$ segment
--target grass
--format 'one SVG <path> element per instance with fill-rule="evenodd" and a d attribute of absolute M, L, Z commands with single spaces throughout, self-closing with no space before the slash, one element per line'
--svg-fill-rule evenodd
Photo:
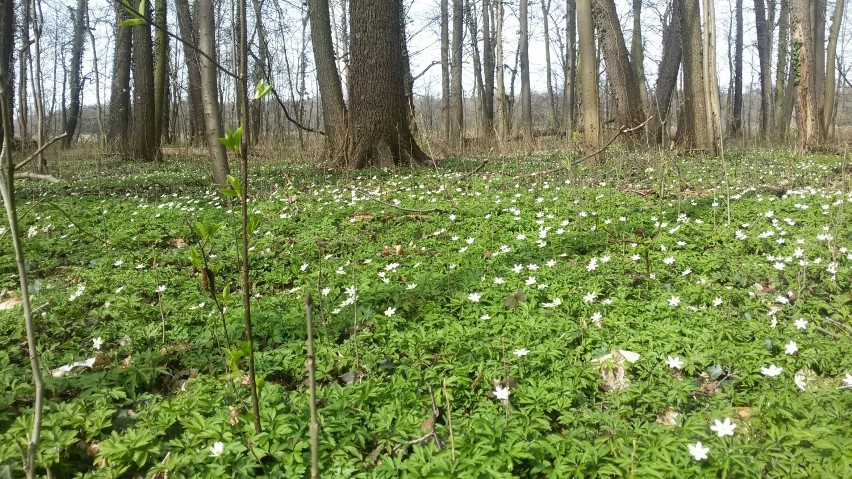
<path fill-rule="evenodd" d="M 55 165 L 59 175 L 70 180 L 62 185 L 18 184 L 35 305 L 46 304 L 37 320 L 43 365 L 51 369 L 94 357 L 94 364 L 48 380 L 49 401 L 38 463 L 54 477 L 297 477 L 309 470 L 304 297 L 314 293 L 322 477 L 849 477 L 852 471 L 852 435 L 849 431 L 852 308 L 849 167 L 836 157 L 796 157 L 776 150 L 730 154 L 730 224 L 719 162 L 702 158 L 621 154 L 606 166 L 535 177 L 561 159 L 552 155 L 491 159 L 487 167 L 468 177 L 481 160 L 451 159 L 438 170 L 329 172 L 310 166 L 256 165 L 251 183 L 252 213 L 258 224 L 252 240 L 253 313 L 264 433 L 254 434 L 248 403 L 238 271 L 239 208 L 208 185 L 204 163 L 178 159 L 163 165 L 101 165 L 99 176 L 87 161 Z M 33 401 L 11 250 L 5 241 L 0 256 L 2 298 L 0 372 L 0 469 L 19 477 Z M 213 288 L 225 310 L 221 319 L 201 270 L 205 263 L 215 273 Z M 710 428 L 729 417 L 734 434 L 722 436 Z M 692 457 L 697 442 L 710 449 L 703 460 Z"/>

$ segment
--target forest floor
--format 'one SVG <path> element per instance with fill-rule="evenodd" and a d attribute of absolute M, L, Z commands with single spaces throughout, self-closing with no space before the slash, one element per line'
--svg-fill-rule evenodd
<path fill-rule="evenodd" d="M 852 220 L 852 168 L 842 159 L 763 150 L 730 153 L 726 162 L 698 157 L 620 154 L 605 166 L 548 172 L 564 159 L 552 154 L 515 158 L 470 159 L 449 160 L 436 169 L 342 173 L 272 163 L 253 166 L 250 183 L 252 311 L 263 433 L 253 432 L 239 274 L 240 207 L 209 184 L 205 162 L 173 159 L 159 165 L 68 163 L 54 166 L 62 184 L 18 182 L 19 205 L 48 400 L 39 452 L 40 473 L 56 477 L 303 477 L 309 468 L 305 298 L 314 294 L 321 477 L 852 477 Z M 0 477 L 18 477 L 32 418 L 33 394 L 13 255 L 3 227 L 0 254 Z"/>

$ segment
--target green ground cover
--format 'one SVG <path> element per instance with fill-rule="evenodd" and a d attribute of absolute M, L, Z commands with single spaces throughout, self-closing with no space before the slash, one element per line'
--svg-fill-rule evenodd
<path fill-rule="evenodd" d="M 531 176 L 554 165 L 553 158 L 492 159 L 484 169 L 467 176 L 480 160 L 453 160 L 436 170 L 372 171 L 343 174 L 271 164 L 254 169 L 250 210 L 257 226 L 251 240 L 254 330 L 261 387 L 261 434 L 254 434 L 249 406 L 239 289 L 239 208 L 198 176 L 204 164 L 186 160 L 167 165 L 106 167 L 96 177 L 88 164 L 59 165 L 68 181 L 57 185 L 19 183 L 19 202 L 32 285 L 41 357 L 49 385 L 39 462 L 54 477 L 302 477 L 309 466 L 305 294 L 314 294 L 322 477 L 852 477 L 852 274 L 849 169 L 839 158 L 794 157 L 769 151 L 729 155 L 729 204 L 720 161 L 689 157 L 621 158 L 607 167 Z M 0 342 L 0 477 L 18 477 L 32 418 L 32 389 L 11 245 L 5 236 L 0 249 Z M 225 311 L 222 317 L 207 289 L 212 287 Z M 215 273 L 213 284 L 200 273 L 205 265 Z"/>

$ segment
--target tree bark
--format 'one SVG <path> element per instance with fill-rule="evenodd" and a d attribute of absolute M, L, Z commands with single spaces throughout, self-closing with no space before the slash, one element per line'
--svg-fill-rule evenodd
<path fill-rule="evenodd" d="M 491 28 L 492 6 L 490 0 L 482 0 L 483 22 L 483 82 L 484 86 L 483 107 L 483 129 L 486 137 L 492 137 L 494 133 L 494 72 L 495 66 L 493 40 Z"/>
<path fill-rule="evenodd" d="M 835 97 L 836 77 L 835 73 L 836 65 L 837 46 L 844 9 L 845 4 L 845 0 L 837 0 L 835 6 L 832 21 L 827 52 L 825 84 L 825 97 L 823 115 L 823 130 L 827 139 L 831 136 L 835 110 Z"/>
<path fill-rule="evenodd" d="M 599 34 L 600 46 L 606 65 L 608 81 L 613 90 L 616 103 L 617 128 L 624 126 L 631 127 L 643 123 L 645 119 L 638 83 L 631 65 L 616 9 L 614 0 L 594 0 L 592 5 L 595 24 Z M 640 136 L 644 132 L 636 130 L 629 134 L 635 138 Z"/>
<path fill-rule="evenodd" d="M 485 95 L 483 79 L 482 64 L 478 44 L 478 36 L 477 13 L 475 7 L 476 3 L 475 0 L 465 0 L 465 16 L 470 38 L 470 48 L 473 65 L 473 70 L 475 82 L 475 91 L 479 98 L 477 106 L 481 126 L 487 122 L 485 116 L 484 99 Z"/>
<path fill-rule="evenodd" d="M 816 98 L 818 115 L 820 123 L 820 130 L 822 130 L 822 123 L 824 108 L 826 73 L 826 58 L 825 51 L 826 45 L 825 32 L 827 0 L 812 0 L 809 2 L 811 10 L 811 34 L 813 38 L 814 68 L 813 72 L 814 78 L 814 91 Z"/>
<path fill-rule="evenodd" d="M 644 65 L 644 47 L 642 38 L 641 23 L 642 0 L 633 0 L 633 29 L 631 43 L 630 60 L 634 71 L 634 75 L 638 84 L 643 108 L 648 109 L 648 94 L 646 84 Z"/>
<path fill-rule="evenodd" d="M 4 131 L 4 125 L 10 125 L 9 128 L 13 130 L 14 90 L 13 58 L 15 49 L 14 42 L 14 31 L 16 22 L 15 17 L 15 10 L 13 0 L 1 0 L 0 9 L 2 9 L 2 19 L 0 19 L 0 42 L 4 46 L 0 52 L 0 62 L 2 62 L 3 69 L 6 75 L 4 88 L 8 96 L 9 108 L 3 113 L 6 117 L 0 123 L 0 140 Z M 10 131 L 10 137 L 14 138 L 14 131 Z"/>
<path fill-rule="evenodd" d="M 255 15 L 258 48 L 257 56 L 254 66 L 254 80 L 256 85 L 261 80 L 269 82 L 271 73 L 270 66 L 271 62 L 268 44 L 268 35 L 260 0 L 252 0 L 252 5 Z M 256 139 L 260 137 L 263 126 L 263 116 L 264 106 L 266 102 L 266 98 L 262 98 L 253 101 L 251 108 L 251 125 Z M 335 71 L 337 72 L 336 64 L 333 58 L 331 59 L 335 66 Z M 324 0 L 327 6 L 328 0 Z M 339 72 L 337 76 L 339 84 Z M 310 11 L 310 3 L 308 7 Z M 342 91 L 340 94 L 342 99 Z"/>
<path fill-rule="evenodd" d="M 521 0 L 519 12 L 520 30 L 519 49 L 521 76 L 521 125 L 522 133 L 526 139 L 531 139 L 533 127 L 531 99 L 530 71 L 529 60 L 529 42 L 528 19 L 528 6 L 529 0 Z"/>
<path fill-rule="evenodd" d="M 167 94 L 168 88 L 167 80 L 168 76 L 168 36 L 161 30 L 156 28 L 154 38 L 155 59 L 154 72 L 154 135 L 159 145 L 163 139 L 164 125 L 168 125 L 168 98 Z M 155 22 L 160 25 L 166 25 L 167 11 L 166 0 L 156 0 L 154 11 Z M 158 155 L 162 154 L 158 147 Z"/>
<path fill-rule="evenodd" d="M 815 54 L 814 50 L 813 33 L 811 29 L 811 12 L 808 0 L 790 0 L 794 61 L 792 66 L 797 83 L 797 121 L 799 144 L 805 150 L 811 151 L 819 149 L 822 144 L 822 124 L 819 114 L 816 90 Z"/>
<path fill-rule="evenodd" d="M 788 89 L 787 84 L 792 84 L 788 59 L 790 55 L 790 27 L 789 0 L 781 0 L 781 4 L 779 16 L 778 54 L 777 59 L 775 93 L 774 103 L 775 113 L 774 123 L 776 136 L 781 139 L 786 135 L 790 124 L 794 102 L 792 94 L 793 86 Z"/>
<path fill-rule="evenodd" d="M 325 154 L 326 158 L 339 164 L 345 164 L 341 160 L 346 151 L 346 109 L 343 96 L 341 82 L 335 62 L 335 55 L 332 41 L 328 0 L 308 0 L 308 12 L 310 19 L 311 35 L 323 116 L 323 121 L 325 134 Z"/>
<path fill-rule="evenodd" d="M 505 61 L 503 51 L 503 33 L 504 17 L 503 4 L 501 0 L 494 0 L 495 17 L 496 21 L 495 34 L 495 42 L 497 97 L 496 111 L 497 121 L 497 133 L 498 139 L 501 143 L 505 143 L 508 139 L 508 130 L 509 118 L 505 87 Z"/>
<path fill-rule="evenodd" d="M 601 129 L 599 99 L 594 34 L 594 25 L 591 0 L 576 0 L 576 14 L 579 37 L 579 61 L 581 69 L 582 105 L 583 120 L 584 126 L 583 138 L 586 154 L 592 154 L 600 149 L 601 141 Z M 600 162 L 600 154 L 589 158 L 594 162 Z"/>
<path fill-rule="evenodd" d="M 448 0 L 441 0 L 440 9 L 441 39 L 441 69 L 442 87 L 441 108 L 442 130 L 445 140 L 451 141 L 451 123 L 450 104 L 451 100 L 450 87 L 450 57 L 449 53 L 450 49 L 449 30 L 449 13 Z"/>
<path fill-rule="evenodd" d="M 218 186 L 227 186 L 227 177 L 230 172 L 226 149 L 217 139 L 223 136 L 222 118 L 218 94 L 218 87 L 217 70 L 211 61 L 199 54 L 200 91 L 204 113 L 204 121 L 206 137 L 214 180 Z M 213 0 L 196 0 L 197 4 L 198 42 L 199 50 L 209 57 L 216 59 L 215 25 Z"/>
<path fill-rule="evenodd" d="M 155 115 L 154 78 L 153 69 L 154 61 L 150 24 L 131 26 L 133 46 L 131 56 L 133 83 L 132 95 L 133 105 L 131 120 L 130 137 L 130 158 L 143 161 L 153 161 L 158 160 L 160 140 L 155 134 Z M 150 13 L 150 5 L 146 3 L 146 18 Z"/>
<path fill-rule="evenodd" d="M 648 133 L 648 142 L 650 146 L 659 146 L 664 139 L 663 128 L 668 129 L 671 103 L 681 65 L 682 52 L 681 35 L 680 31 L 682 6 L 681 0 L 673 0 L 668 24 L 664 27 L 662 57 L 659 67 L 653 96 L 649 103 L 651 116 L 646 129 Z"/>
<path fill-rule="evenodd" d="M 206 133 L 204 118 L 204 110 L 201 97 L 201 76 L 197 52 L 189 48 L 184 47 L 184 60 L 187 71 L 187 98 L 189 113 L 189 142 L 194 145 L 198 145 L 205 141 Z M 175 0 L 175 10 L 181 37 L 193 45 L 199 45 L 197 28 L 187 0 Z"/>
<path fill-rule="evenodd" d="M 421 150 L 411 133 L 409 122 L 409 111 L 406 99 L 404 75 L 408 68 L 404 64 L 403 45 L 405 40 L 402 33 L 402 0 L 361 0 L 350 3 L 351 45 L 351 65 L 349 98 L 351 102 L 349 122 L 350 130 L 350 167 L 384 166 L 431 163 L 431 159 Z"/>
<path fill-rule="evenodd" d="M 570 141 L 574 132 L 575 126 L 576 84 L 576 4 L 575 0 L 566 0 L 566 45 L 564 73 L 564 109 L 563 114 L 566 136 Z"/>
<path fill-rule="evenodd" d="M 704 56 L 703 60 L 705 102 L 707 106 L 707 128 L 710 133 L 711 143 L 711 153 L 718 156 L 721 151 L 721 129 L 720 104 L 718 90 L 716 55 L 715 10 L 713 0 L 704 0 L 704 21 L 703 46 Z"/>
<path fill-rule="evenodd" d="M 771 69 L 771 55 L 770 32 L 771 26 L 770 21 L 766 16 L 764 0 L 754 0 L 757 36 L 757 47 L 760 65 L 761 114 L 760 133 L 761 137 L 766 138 L 772 126 L 773 117 L 771 110 L 772 92 Z M 740 75 L 742 62 L 742 10 L 741 6 L 736 10 L 739 23 L 737 32 L 739 45 L 737 51 L 740 64 Z M 743 82 L 740 77 L 740 87 Z M 740 108 L 742 98 L 740 93 Z"/>
<path fill-rule="evenodd" d="M 73 15 L 73 35 L 71 45 L 71 56 L 69 68 L 69 99 L 68 112 L 63 130 L 69 134 L 62 140 L 62 148 L 70 148 L 75 135 L 80 114 L 80 108 L 82 92 L 82 57 L 84 48 L 85 16 L 87 5 L 87 0 L 77 0 L 76 8 L 72 9 Z"/>
<path fill-rule="evenodd" d="M 450 95 L 451 125 L 450 138 L 453 143 L 458 143 L 462 138 L 464 131 L 464 98 L 462 82 L 462 64 L 464 21 L 464 10 L 463 0 L 453 0 L 453 8 L 452 19 L 453 23 L 452 42 L 451 82 L 450 86 L 451 90 Z"/>
<path fill-rule="evenodd" d="M 743 0 L 736 0 L 735 13 L 736 30 L 734 44 L 733 85 L 733 102 L 732 115 L 728 125 L 728 134 L 733 137 L 737 137 L 741 135 L 743 121 L 742 117 L 743 103 L 743 38 L 744 34 L 743 21 Z M 762 100 L 761 115 L 763 136 L 768 129 L 768 125 L 763 127 L 764 118 L 771 118 L 768 108 L 771 91 L 771 80 L 768 75 L 764 75 L 764 57 L 761 55 L 761 94 Z M 765 63 L 769 66 L 769 55 L 766 55 Z M 755 3 L 762 2 L 762 0 L 755 0 Z M 769 88 L 765 88 L 768 82 Z M 764 102 L 767 107 L 764 109 Z"/>
<path fill-rule="evenodd" d="M 708 114 L 704 88 L 703 54 L 701 30 L 701 17 L 698 0 L 674 0 L 682 2 L 681 9 L 681 33 L 684 88 L 681 109 L 681 117 L 683 121 L 679 122 L 677 137 L 679 143 L 686 149 L 696 148 L 708 151 L 713 151 L 713 142 L 707 119 Z"/>

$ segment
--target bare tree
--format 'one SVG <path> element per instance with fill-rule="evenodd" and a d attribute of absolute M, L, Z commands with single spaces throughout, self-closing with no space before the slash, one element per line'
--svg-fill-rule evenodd
<path fill-rule="evenodd" d="M 457 142 L 462 138 L 464 130 L 464 96 L 462 86 L 462 60 L 464 25 L 464 15 L 463 0 L 453 0 L 453 6 L 452 19 L 453 23 L 452 42 L 451 46 L 452 50 L 452 60 L 450 74 L 451 78 L 450 87 L 450 104 L 451 118 L 450 137 L 453 142 Z"/>
<path fill-rule="evenodd" d="M 837 46 L 840 33 L 840 28 L 843 17 L 845 2 L 844 0 L 836 0 L 831 27 L 827 52 L 826 69 L 825 94 L 823 117 L 823 130 L 828 139 L 831 133 L 836 111 L 835 98 L 835 75 L 837 50 Z"/>
<path fill-rule="evenodd" d="M 790 59 L 791 26 L 790 17 L 790 0 L 781 0 L 781 5 L 779 16 L 778 54 L 777 59 L 775 94 L 774 104 L 775 108 L 775 132 L 779 138 L 783 138 L 787 133 L 791 120 L 795 102 L 795 77 Z"/>
<path fill-rule="evenodd" d="M 448 0 L 441 0 L 440 9 L 441 49 L 441 67 L 442 89 L 441 105 L 442 131 L 445 139 L 450 140 L 451 136 L 450 94 L 450 57 L 449 53 L 450 49 L 449 38 L 449 15 Z"/>
<path fill-rule="evenodd" d="M 644 47 L 642 37 L 642 0 L 633 0 L 633 28 L 631 42 L 630 60 L 634 71 L 634 75 L 638 84 L 643 107 L 648 108 L 648 94 L 646 84 L 644 65 Z"/>
<path fill-rule="evenodd" d="M 722 152 L 721 145 L 721 121 L 716 59 L 715 11 L 715 4 L 710 0 L 704 0 L 704 20 L 703 47 L 704 55 L 703 59 L 705 103 L 707 108 L 707 128 L 710 133 L 711 143 L 711 151 L 713 155 L 718 155 Z"/>
<path fill-rule="evenodd" d="M 743 21 L 743 0 L 736 0 L 734 12 L 736 27 L 734 43 L 733 88 L 733 103 L 732 114 L 728 124 L 728 134 L 735 137 L 740 135 L 742 130 L 743 90 L 743 38 L 744 34 Z M 770 118 L 769 114 L 763 110 L 763 104 L 769 105 L 769 100 L 771 92 L 771 79 L 763 75 L 763 57 L 761 57 L 761 85 L 762 99 L 761 118 Z M 770 88 L 765 88 L 764 78 L 767 78 Z M 769 64 L 769 55 L 766 55 L 766 63 Z M 763 134 L 765 135 L 767 128 L 762 128 Z M 756 0 L 757 3 L 763 0 Z"/>
<path fill-rule="evenodd" d="M 68 111 L 63 129 L 68 134 L 62 141 L 63 147 L 70 147 L 77 129 L 77 124 L 80 114 L 80 105 L 82 93 L 82 59 L 84 44 L 85 13 L 87 8 L 87 0 L 77 0 L 76 8 L 69 8 L 72 14 L 73 22 L 73 35 L 71 45 L 71 56 L 69 68 L 69 100 Z"/>
<path fill-rule="evenodd" d="M 492 4 L 495 10 L 494 14 L 496 26 L 495 29 L 495 51 L 496 63 L 497 103 L 496 107 L 497 119 L 497 132 L 498 140 L 502 143 L 506 142 L 508 138 L 510 116 L 508 110 L 505 86 L 505 61 L 503 51 L 503 35 L 504 15 L 503 4 L 501 0 L 495 0 Z"/>
<path fill-rule="evenodd" d="M 552 79 L 551 54 L 551 44 L 549 23 L 551 0 L 541 0 L 542 18 L 544 30 L 545 58 L 546 83 L 550 117 L 550 128 L 559 129 L 559 124 Z"/>
<path fill-rule="evenodd" d="M 189 113 L 189 141 L 193 144 L 200 144 L 206 137 L 204 114 L 201 96 L 201 76 L 197 52 L 189 48 L 184 48 L 184 60 L 187 71 L 187 83 L 186 83 Z M 191 11 L 187 0 L 175 0 L 175 10 L 181 37 L 192 45 L 199 45 L 197 27 L 193 21 L 194 16 Z"/>
<path fill-rule="evenodd" d="M 402 18 L 403 13 L 402 0 L 359 0 L 350 4 L 351 54 L 349 95 L 350 101 L 350 168 L 361 168 L 371 165 L 427 164 L 432 161 L 419 147 L 410 131 L 408 104 L 406 100 L 405 73 L 408 69 L 404 64 L 403 45 L 405 41 Z"/>
<path fill-rule="evenodd" d="M 215 58 L 216 51 L 214 10 L 212 0 L 197 0 L 198 48 L 205 55 L 199 55 L 200 91 L 204 113 L 204 122 L 214 181 L 221 186 L 227 186 L 227 177 L 230 172 L 227 155 L 225 148 L 217 139 L 223 136 L 222 118 L 218 93 L 218 79 L 216 67 L 210 59 Z"/>
<path fill-rule="evenodd" d="M 485 96 L 481 58 L 479 50 L 477 17 L 476 6 L 475 0 L 465 0 L 465 18 L 469 34 L 469 43 L 472 60 L 475 85 L 474 91 L 479 96 L 479 101 L 476 105 L 479 115 L 480 124 L 486 124 L 484 102 Z"/>
<path fill-rule="evenodd" d="M 595 52 L 594 31 L 594 24 L 592 10 L 592 0 L 577 0 L 576 7 L 577 24 L 579 35 L 579 52 L 581 69 L 582 103 L 582 109 L 584 128 L 583 138 L 587 154 L 592 154 L 600 149 L 601 141 L 601 127 L 598 86 L 597 63 Z M 599 162 L 599 156 L 594 156 L 591 160 Z"/>
<path fill-rule="evenodd" d="M 659 145 L 664 139 L 663 128 L 669 124 L 668 118 L 673 95 L 676 85 L 681 63 L 682 51 L 680 34 L 681 10 L 682 4 L 681 0 L 673 0 L 670 5 L 668 16 L 669 20 L 665 24 L 663 32 L 663 49 L 653 96 L 649 102 L 650 110 L 650 115 L 647 128 L 649 145 L 654 146 Z"/>
<path fill-rule="evenodd" d="M 757 47 L 760 65 L 761 113 L 760 135 L 765 138 L 772 127 L 773 116 L 771 111 L 772 93 L 771 64 L 771 32 L 772 18 L 767 18 L 764 0 L 754 0 L 754 10 L 756 19 L 757 41 Z M 740 113 L 742 108 L 742 38 L 743 34 L 742 19 L 742 0 L 737 0 L 739 7 L 735 9 L 738 23 L 737 30 L 737 45 L 735 49 L 737 56 L 735 63 L 739 65 L 739 80 L 740 90 L 739 101 Z M 734 104 L 736 117 L 737 96 L 735 97 Z M 736 118 L 741 122 L 741 118 Z"/>
<path fill-rule="evenodd" d="M 160 138 L 155 135 L 155 107 L 153 63 L 153 46 L 151 36 L 151 27 L 149 22 L 131 27 L 133 46 L 131 56 L 133 82 L 132 95 L 132 111 L 130 129 L 130 158 L 145 161 L 156 161 L 159 157 L 160 147 Z M 146 4 L 145 17 L 150 17 L 150 5 Z"/>
<path fill-rule="evenodd" d="M 162 29 L 155 29 L 154 47 L 155 51 L 154 62 L 154 137 L 158 143 L 162 143 L 164 125 L 168 125 L 168 84 L 167 80 L 168 72 L 168 37 Z M 167 8 L 165 0 L 156 0 L 154 8 L 154 22 L 159 25 L 166 25 Z M 156 153 L 161 154 L 159 147 Z"/>
<path fill-rule="evenodd" d="M 703 51 L 701 29 L 701 15 L 698 0 L 674 0 L 682 2 L 680 19 L 681 23 L 681 33 L 684 89 L 680 113 L 682 121 L 678 122 L 677 140 L 686 148 L 695 148 L 713 152 L 713 135 L 708 120 L 708 107 L 706 103 L 705 90 Z"/>
<path fill-rule="evenodd" d="M 340 161 L 345 153 L 346 133 L 346 109 L 343 97 L 341 82 L 335 63 L 335 57 L 331 34 L 331 27 L 328 0 L 308 0 L 308 14 L 310 18 L 311 37 L 313 45 L 314 58 L 317 71 L 317 79 L 322 107 L 325 136 L 325 156 L 332 161 Z"/>
<path fill-rule="evenodd" d="M 794 55 L 795 62 L 792 67 L 796 73 L 797 81 L 797 118 L 798 134 L 800 146 L 807 150 L 815 150 L 822 146 L 822 124 L 819 114 L 817 100 L 816 69 L 813 35 L 811 28 L 812 12 L 808 0 L 790 0 L 790 7 L 792 34 L 795 48 Z"/>
<path fill-rule="evenodd" d="M 575 117 L 576 91 L 576 0 L 566 0 L 566 32 L 564 70 L 564 109 L 563 114 L 566 136 L 570 139 L 574 131 Z"/>
<path fill-rule="evenodd" d="M 520 25 L 519 51 L 521 75 L 521 127 L 523 136 L 528 139 L 532 138 L 533 123 L 532 116 L 530 74 L 529 55 L 528 5 L 529 0 L 520 0 L 519 19 Z"/>
<path fill-rule="evenodd" d="M 483 127 L 486 137 L 493 137 L 494 115 L 494 73 L 495 67 L 492 25 L 491 21 L 493 10 L 490 0 L 482 0 L 483 24 L 483 86 L 484 90 L 483 103 Z"/>
<path fill-rule="evenodd" d="M 130 83 L 132 43 L 132 29 L 127 27 L 116 27 L 113 65 L 108 116 L 107 144 L 108 148 L 123 155 L 127 155 L 129 151 L 127 147 L 130 121 Z M 130 18 L 128 14 L 120 3 L 116 2 L 115 6 L 117 21 L 117 25 Z"/>

